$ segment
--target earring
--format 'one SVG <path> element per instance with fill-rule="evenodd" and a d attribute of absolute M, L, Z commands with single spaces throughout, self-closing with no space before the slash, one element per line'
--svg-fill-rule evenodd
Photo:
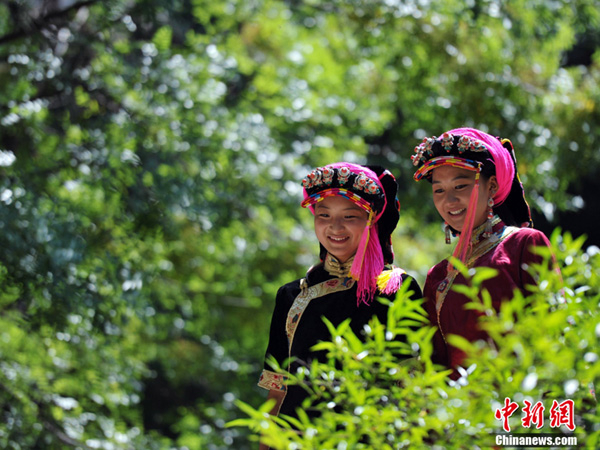
<path fill-rule="evenodd" d="M 444 222 L 445 230 L 445 243 L 449 245 L 450 243 L 451 245 L 451 230 L 449 224 L 446 222 Z"/>
<path fill-rule="evenodd" d="M 489 238 L 492 234 L 492 223 L 494 216 L 493 208 L 494 204 L 494 200 L 491 196 L 488 200 L 488 204 L 487 221 L 485 230 L 483 234 L 484 239 L 485 238 Z"/>

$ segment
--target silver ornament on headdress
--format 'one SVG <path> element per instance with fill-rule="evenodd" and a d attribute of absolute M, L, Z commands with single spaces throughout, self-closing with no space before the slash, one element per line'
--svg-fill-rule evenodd
<path fill-rule="evenodd" d="M 333 177 L 335 172 L 332 168 L 324 167 L 322 170 L 322 178 L 323 182 L 327 185 L 331 185 L 333 181 Z"/>
<path fill-rule="evenodd" d="M 338 181 L 340 185 L 343 185 L 347 183 L 350 175 L 351 173 L 350 169 L 347 167 L 340 167 L 338 170 Z"/>

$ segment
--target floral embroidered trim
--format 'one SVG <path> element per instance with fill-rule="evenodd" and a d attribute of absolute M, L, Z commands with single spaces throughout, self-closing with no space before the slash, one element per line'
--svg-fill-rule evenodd
<path fill-rule="evenodd" d="M 353 287 L 355 281 L 351 278 L 336 278 L 328 280 L 310 287 L 306 285 L 306 280 L 304 277 L 300 282 L 301 290 L 300 294 L 296 297 L 288 313 L 286 324 L 286 332 L 288 339 L 288 355 L 291 360 L 291 351 L 294 335 L 301 316 L 311 300 L 336 292 L 347 290 Z M 268 390 L 272 389 L 280 391 L 287 392 L 286 382 L 288 378 L 283 375 L 265 369 L 262 372 L 258 384 L 258 386 Z M 288 362 L 287 372 L 291 369 Z"/>
<path fill-rule="evenodd" d="M 271 389 L 285 392 L 287 389 L 286 385 L 287 377 L 281 374 L 276 373 L 265 369 L 262 372 L 258 384 L 259 387 L 269 390 Z"/>
<path fill-rule="evenodd" d="M 350 289 L 356 281 L 351 278 L 334 278 L 307 288 L 298 295 L 288 313 L 286 324 L 286 330 L 288 338 L 288 343 L 291 357 L 291 349 L 294 335 L 298 324 L 303 313 L 311 300 L 333 293 Z"/>

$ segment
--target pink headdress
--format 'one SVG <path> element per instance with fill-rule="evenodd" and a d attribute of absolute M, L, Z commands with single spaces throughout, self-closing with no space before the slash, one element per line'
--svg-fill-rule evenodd
<path fill-rule="evenodd" d="M 351 201 L 368 213 L 368 219 L 350 270 L 350 276 L 358 282 L 357 292 L 358 302 L 369 303 L 377 289 L 377 278 L 384 269 L 385 259 L 392 259 L 391 246 L 387 249 L 385 258 L 380 239 L 378 222 L 385 213 L 393 216 L 393 212 L 389 211 L 385 188 L 382 179 L 390 177 L 396 189 L 395 178 L 386 170 L 379 177 L 374 171 L 367 167 L 345 162 L 340 162 L 313 169 L 302 182 L 304 199 L 300 206 L 309 207 L 313 215 L 315 204 L 330 196 L 341 196 Z M 386 233 L 390 233 L 397 223 L 399 203 L 397 204 L 393 220 L 393 225 L 389 231 L 390 225 L 386 224 Z M 393 198 L 397 194 L 393 191 Z"/>
<path fill-rule="evenodd" d="M 508 140 L 501 140 L 477 129 L 469 128 L 457 128 L 444 133 L 439 137 L 426 138 L 415 149 L 415 153 L 412 157 L 413 163 L 418 168 L 414 175 L 415 181 L 424 178 L 431 179 L 432 170 L 443 165 L 450 165 L 477 172 L 475 185 L 472 191 L 462 231 L 453 255 L 465 263 L 474 225 L 475 214 L 479 193 L 479 177 L 482 172 L 487 175 L 496 175 L 498 188 L 493 197 L 495 208 L 499 207 L 509 198 L 510 204 L 503 209 L 509 211 L 514 221 L 518 221 L 518 225 L 531 223 L 529 208 L 524 198 L 523 189 L 516 170 L 516 162 L 512 145 Z"/>
<path fill-rule="evenodd" d="M 453 135 L 460 135 L 469 137 L 480 142 L 484 143 L 487 150 L 492 158 L 495 168 L 495 173 L 498 185 L 498 189 L 493 198 L 495 206 L 502 204 L 510 193 L 513 180 L 515 176 L 515 167 L 514 162 L 510 154 L 499 139 L 479 130 L 471 128 L 458 128 L 446 132 Z"/>

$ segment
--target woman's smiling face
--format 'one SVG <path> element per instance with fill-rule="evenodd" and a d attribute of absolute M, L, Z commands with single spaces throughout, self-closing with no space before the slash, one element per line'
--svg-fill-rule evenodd
<path fill-rule="evenodd" d="M 367 212 L 348 199 L 338 196 L 330 196 L 315 204 L 314 208 L 315 212 L 314 221 L 315 233 L 319 241 L 329 253 L 341 262 L 345 262 L 356 253 L 362 234 L 367 223 L 368 217 Z"/>
<path fill-rule="evenodd" d="M 451 227 L 460 232 L 463 227 L 472 190 L 475 185 L 476 172 L 446 165 L 435 168 L 432 173 L 432 188 L 434 204 L 440 215 Z M 497 177 L 493 176 L 486 180 L 484 176 L 480 178 L 479 196 L 475 215 L 474 226 L 476 227 L 484 223 L 487 219 L 488 200 L 497 189 Z"/>

